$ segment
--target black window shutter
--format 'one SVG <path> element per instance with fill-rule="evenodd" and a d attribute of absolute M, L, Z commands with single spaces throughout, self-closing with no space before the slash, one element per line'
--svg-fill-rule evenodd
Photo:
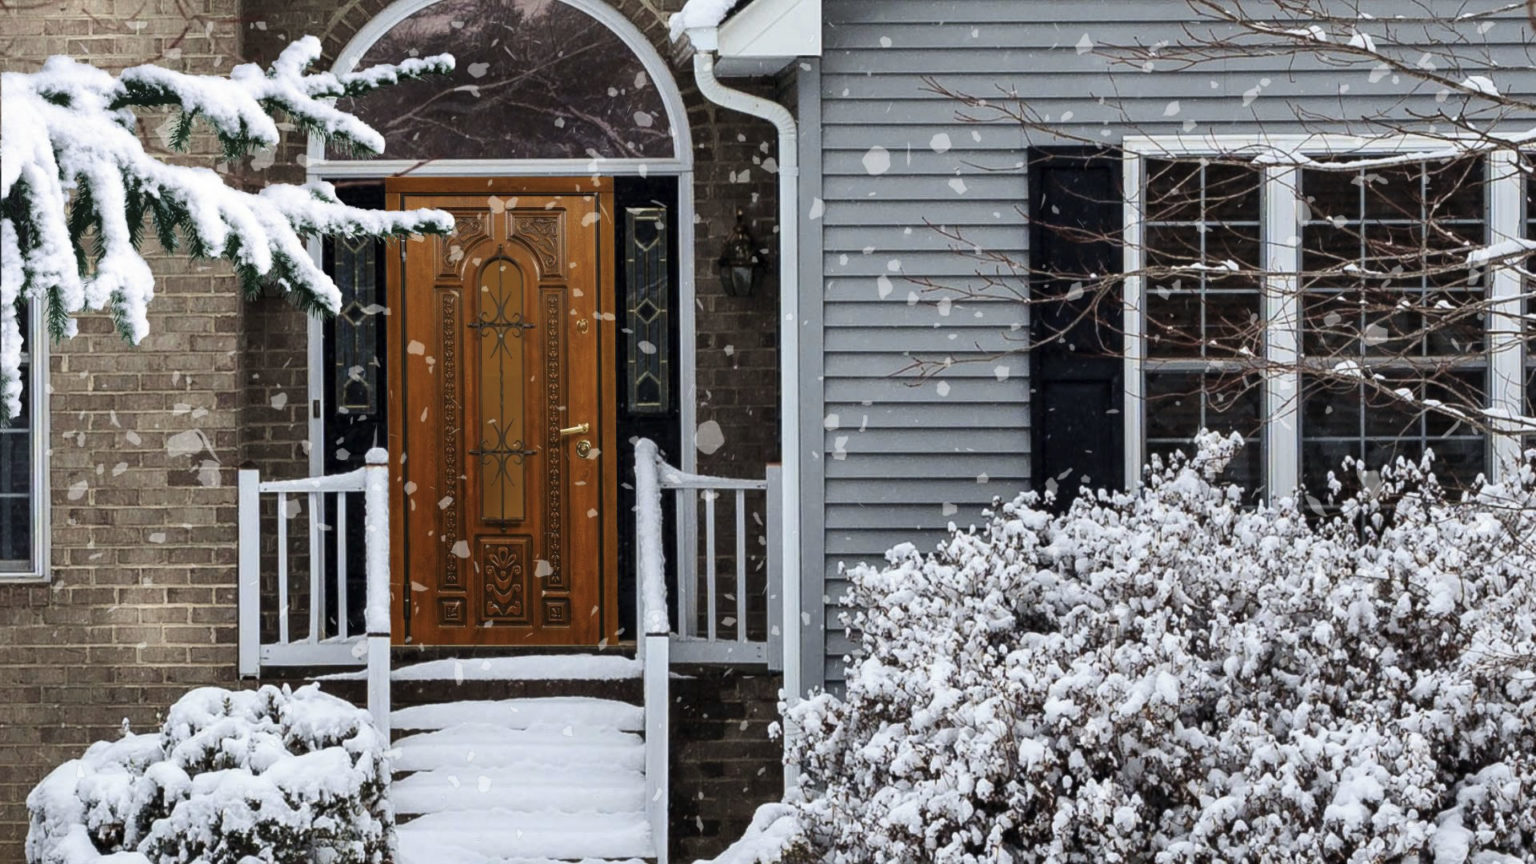
<path fill-rule="evenodd" d="M 1100 289 L 1102 275 L 1119 272 L 1122 217 L 1121 162 L 1112 152 L 1079 148 L 1037 148 L 1030 150 L 1031 388 L 1032 470 L 1036 490 L 1056 489 L 1058 507 L 1066 508 L 1084 484 L 1096 488 L 1123 488 L 1123 413 L 1122 300 L 1118 282 L 1111 294 Z"/>

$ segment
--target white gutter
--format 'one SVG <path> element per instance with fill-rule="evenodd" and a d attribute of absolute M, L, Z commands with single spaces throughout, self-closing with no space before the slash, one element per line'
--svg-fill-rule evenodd
<path fill-rule="evenodd" d="M 715 76 L 716 28 L 691 28 L 687 31 L 694 53 L 695 78 L 702 94 L 714 104 L 772 122 L 778 131 L 778 214 L 780 294 L 781 310 L 779 350 L 781 397 L 782 521 L 781 535 L 783 676 L 786 701 L 789 705 L 803 696 L 801 669 L 801 572 L 798 536 L 800 521 L 801 456 L 798 387 L 799 374 L 798 139 L 797 123 L 789 110 L 778 103 L 726 87 Z M 787 786 L 791 772 L 786 771 Z"/>

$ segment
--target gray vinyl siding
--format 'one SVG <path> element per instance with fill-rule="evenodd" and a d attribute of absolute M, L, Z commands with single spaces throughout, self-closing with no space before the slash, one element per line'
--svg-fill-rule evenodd
<path fill-rule="evenodd" d="M 1018 302 L 954 299 L 945 306 L 912 280 L 932 280 L 962 291 L 979 286 L 978 272 L 1008 282 L 1011 276 L 984 254 L 1028 255 L 1026 153 L 1028 146 L 1074 143 L 1028 132 L 1011 122 L 965 123 L 956 119 L 961 105 L 931 91 L 932 83 L 988 99 L 1013 91 L 1063 132 L 1113 146 L 1127 134 L 1297 132 L 1297 112 L 1332 117 L 1438 108 L 1428 87 L 1405 101 L 1405 82 L 1280 58 L 1232 59 L 1189 72 L 1112 68 L 1105 57 L 1077 50 L 1085 35 L 1097 45 L 1181 41 L 1189 7 L 1173 0 L 824 0 L 823 56 L 819 67 L 822 210 L 810 224 L 821 259 L 822 379 L 812 383 L 803 411 L 821 417 L 820 489 L 808 489 L 807 505 L 821 508 L 826 640 L 821 652 L 828 683 L 842 680 L 842 657 L 852 648 L 839 623 L 839 598 L 848 588 L 839 566 L 880 560 L 886 548 L 903 541 L 931 549 L 949 523 L 972 524 L 995 496 L 1011 497 L 1030 483 L 1028 357 L 985 360 L 1028 330 L 1027 309 Z M 1525 15 L 1516 8 L 1474 39 L 1504 68 L 1527 66 Z M 954 358 L 954 366 L 930 380 L 903 374 L 914 356 Z M 1455 14 L 1496 8 L 1495 0 L 1427 2 Z M 876 175 L 866 170 L 865 157 L 875 145 L 889 152 L 890 168 Z M 1363 8 L 1390 16 L 1403 5 L 1385 0 L 1363 0 Z M 964 233 L 964 245 L 943 236 L 929 224 Z M 949 150 L 935 152 L 936 135 L 948 136 Z"/>

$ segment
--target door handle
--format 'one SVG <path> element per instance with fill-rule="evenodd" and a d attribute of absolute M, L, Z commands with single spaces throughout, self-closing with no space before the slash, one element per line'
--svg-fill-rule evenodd
<path fill-rule="evenodd" d="M 559 432 L 562 437 L 568 437 L 574 435 L 585 434 L 590 431 L 590 424 L 585 422 L 578 425 L 560 429 Z"/>

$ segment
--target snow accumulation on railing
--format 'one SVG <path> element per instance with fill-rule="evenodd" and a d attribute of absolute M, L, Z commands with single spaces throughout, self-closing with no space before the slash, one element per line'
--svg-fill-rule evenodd
<path fill-rule="evenodd" d="M 640 624 L 640 637 L 669 634 L 671 629 L 666 597 L 661 494 L 658 475 L 665 463 L 661 461 L 655 443 L 647 439 L 639 439 L 635 446 L 637 575 Z"/>

